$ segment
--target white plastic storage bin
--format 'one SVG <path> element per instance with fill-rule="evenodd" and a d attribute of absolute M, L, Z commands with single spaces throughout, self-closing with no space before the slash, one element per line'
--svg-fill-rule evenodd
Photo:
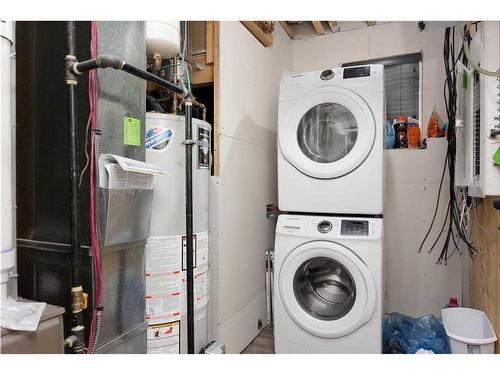
<path fill-rule="evenodd" d="M 497 339 L 493 328 L 487 316 L 483 311 L 467 308 L 452 308 L 442 309 L 442 315 L 443 325 L 450 342 L 451 352 L 454 354 L 494 354 L 494 346 Z"/>

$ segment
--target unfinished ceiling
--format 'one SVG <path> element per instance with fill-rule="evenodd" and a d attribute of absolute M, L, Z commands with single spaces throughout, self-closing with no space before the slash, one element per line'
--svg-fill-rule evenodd
<path fill-rule="evenodd" d="M 339 32 L 375 26 L 377 24 L 389 23 L 387 21 L 383 22 L 369 21 L 240 21 L 266 48 L 273 44 L 273 34 L 275 26 L 278 22 L 283 29 L 291 39 L 300 39 L 314 37 Z"/>

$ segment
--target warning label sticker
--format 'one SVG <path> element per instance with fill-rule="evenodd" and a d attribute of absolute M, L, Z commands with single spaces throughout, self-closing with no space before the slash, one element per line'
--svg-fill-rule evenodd
<path fill-rule="evenodd" d="M 152 237 L 149 238 L 146 245 L 146 273 L 153 275 L 168 272 L 181 271 L 181 259 L 182 235 L 174 235 L 176 236 Z"/>
<path fill-rule="evenodd" d="M 164 152 L 167 148 L 169 144 L 170 144 L 174 134 L 172 129 L 159 127 L 152 128 L 148 128 L 146 131 L 145 140 L 145 146 L 146 150 L 160 152 Z"/>
<path fill-rule="evenodd" d="M 210 276 L 209 269 L 208 267 L 202 270 L 195 271 L 194 276 L 194 309 L 196 310 L 204 306 L 209 302 L 210 288 Z M 187 310 L 187 302 L 186 273 L 185 270 L 182 274 L 182 313 L 185 314 Z"/>
<path fill-rule="evenodd" d="M 180 320 L 174 322 L 149 326 L 147 332 L 147 354 L 180 354 Z"/>
<path fill-rule="evenodd" d="M 146 265 L 145 269 L 146 303 L 145 318 L 149 325 L 156 325 L 175 322 L 179 319 L 181 315 L 186 313 L 187 298 L 186 291 L 186 236 L 178 235 L 170 236 L 151 236 L 146 243 Z M 210 285 L 209 260 L 209 231 L 193 234 L 194 300 L 195 310 L 199 309 L 209 303 Z"/>

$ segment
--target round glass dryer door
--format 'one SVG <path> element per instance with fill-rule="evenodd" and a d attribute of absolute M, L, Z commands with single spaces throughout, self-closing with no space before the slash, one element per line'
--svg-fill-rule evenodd
<path fill-rule="evenodd" d="M 326 338 L 336 338 L 350 334 L 366 323 L 374 313 L 377 295 L 374 279 L 370 271 L 363 261 L 349 249 L 335 242 L 323 241 L 312 241 L 299 246 L 288 255 L 279 271 L 278 287 L 281 300 L 288 314 L 296 324 L 307 332 L 316 336 Z"/>
<path fill-rule="evenodd" d="M 335 162 L 345 157 L 353 148 L 358 135 L 358 128 L 356 120 L 353 114 L 345 107 L 339 104 L 333 103 L 322 103 L 308 110 L 303 116 L 299 122 L 297 130 L 297 142 L 302 152 L 309 158 L 314 161 L 321 163 L 330 163 Z"/>
<path fill-rule="evenodd" d="M 330 179 L 340 177 L 351 172 L 361 165 L 371 151 L 375 138 L 375 123 L 373 115 L 365 101 L 352 91 L 339 87 L 323 87 L 304 95 L 302 100 L 298 101 L 294 107 L 280 123 L 279 140 L 280 149 L 286 159 L 297 169 L 308 176 L 321 179 Z"/>

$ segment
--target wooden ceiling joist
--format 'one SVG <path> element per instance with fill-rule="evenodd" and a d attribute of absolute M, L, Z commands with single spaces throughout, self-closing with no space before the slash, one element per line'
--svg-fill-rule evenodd
<path fill-rule="evenodd" d="M 242 25 L 244 25 L 249 31 L 263 46 L 268 47 L 272 45 L 273 43 L 273 34 L 270 32 L 265 32 L 259 24 L 259 21 L 240 21 Z"/>
<path fill-rule="evenodd" d="M 311 21 L 315 30 L 317 34 L 321 35 L 325 35 L 326 33 L 324 28 L 320 21 Z"/>
<path fill-rule="evenodd" d="M 338 22 L 336 21 L 327 21 L 330 28 L 332 32 L 340 31 L 339 30 Z"/>
<path fill-rule="evenodd" d="M 287 22 L 288 21 L 279 21 L 279 23 L 282 27 L 285 32 L 286 32 L 290 39 L 294 39 L 295 38 L 295 34 L 291 27 L 290 26 Z"/>

